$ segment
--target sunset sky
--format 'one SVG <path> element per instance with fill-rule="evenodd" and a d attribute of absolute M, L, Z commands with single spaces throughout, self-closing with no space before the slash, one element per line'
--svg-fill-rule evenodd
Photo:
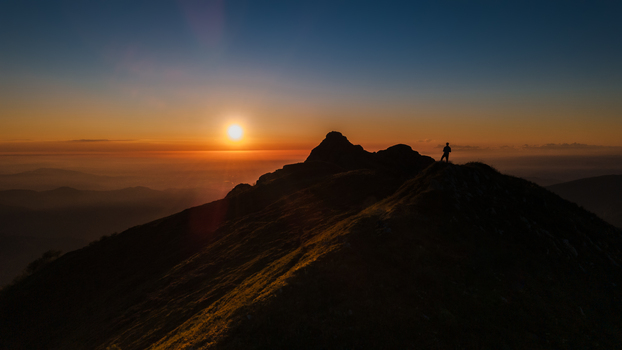
<path fill-rule="evenodd" d="M 426 151 L 448 141 L 460 147 L 541 147 L 604 146 L 616 149 L 622 146 L 622 2 L 614 1 L 116 1 L 1 0 L 0 5 L 0 152 L 89 150 L 108 151 L 143 150 L 309 149 L 318 144 L 327 132 L 336 129 L 367 149 L 376 150 L 401 142 Z M 241 141 L 227 140 L 227 126 L 237 122 L 245 131 Z"/>

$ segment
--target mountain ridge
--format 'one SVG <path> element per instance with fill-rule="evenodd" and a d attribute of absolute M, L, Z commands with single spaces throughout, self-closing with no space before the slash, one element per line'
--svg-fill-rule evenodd
<path fill-rule="evenodd" d="M 121 185 L 122 188 L 131 178 L 97 175 L 71 170 L 55 168 L 39 168 L 33 170 L 16 173 L 4 174 L 0 174 L 0 190 L 21 189 L 40 191 L 52 190 L 61 187 L 65 187 L 79 188 L 83 190 L 109 190 Z"/>
<path fill-rule="evenodd" d="M 423 156 L 415 175 L 401 168 L 400 159 L 416 158 L 402 146 L 390 157 L 392 168 L 339 140 L 358 157 L 319 157 L 263 175 L 255 185 L 238 185 L 224 198 L 131 229 L 60 257 L 39 271 L 0 292 L 0 349 L 40 348 L 57 349 L 103 349 L 114 344 L 123 349 L 354 348 L 520 348 L 615 347 L 622 344 L 619 287 L 622 283 L 621 232 L 592 214 L 528 181 L 502 174 L 482 163 L 457 165 L 434 162 Z"/>
<path fill-rule="evenodd" d="M 622 229 L 622 175 L 605 175 L 602 176 L 586 178 L 557 184 L 545 187 L 549 190 L 556 193 L 564 198 L 576 203 L 595 213 L 608 222 Z"/>

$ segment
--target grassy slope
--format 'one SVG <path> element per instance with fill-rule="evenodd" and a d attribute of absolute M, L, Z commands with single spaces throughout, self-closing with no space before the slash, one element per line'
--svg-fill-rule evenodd
<path fill-rule="evenodd" d="M 317 258 L 310 264 L 301 264 L 283 292 L 275 291 L 271 300 L 254 309 L 255 318 L 240 321 L 240 326 L 215 348 L 309 348 L 586 348 L 593 347 L 616 348 L 622 344 L 619 314 L 622 310 L 619 294 L 620 278 L 620 232 L 570 203 L 525 181 L 501 175 L 480 164 L 459 167 L 436 164 L 417 178 L 405 184 L 396 194 L 325 231 L 318 237 L 324 244 L 306 254 Z M 392 230 L 377 226 L 378 219 Z"/>

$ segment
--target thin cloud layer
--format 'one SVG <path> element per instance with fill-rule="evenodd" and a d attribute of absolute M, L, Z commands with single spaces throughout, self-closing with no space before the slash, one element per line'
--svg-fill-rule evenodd
<path fill-rule="evenodd" d="M 101 139 L 78 139 L 74 140 L 70 140 L 66 142 L 85 143 L 104 142 L 128 142 L 137 141 L 135 140 L 128 139 L 124 140 L 119 140 Z"/>
<path fill-rule="evenodd" d="M 92 142 L 111 142 L 111 140 L 105 139 L 78 139 L 76 140 L 70 140 L 67 142 L 87 142 L 85 143 Z"/>
<path fill-rule="evenodd" d="M 524 149 L 538 149 L 555 150 L 560 149 L 564 150 L 571 149 L 605 149 L 609 148 L 613 149 L 617 148 L 619 149 L 622 147 L 609 146 L 597 145 L 593 145 L 578 143 L 561 143 L 560 144 L 550 143 L 542 145 L 530 145 L 526 144 L 521 147 Z"/>

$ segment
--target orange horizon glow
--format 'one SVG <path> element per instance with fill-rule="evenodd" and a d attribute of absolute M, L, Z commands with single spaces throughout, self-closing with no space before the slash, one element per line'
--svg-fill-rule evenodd
<path fill-rule="evenodd" d="M 0 131 L 0 152 L 9 148 L 28 150 L 49 147 L 53 150 L 85 149 L 104 150 L 157 150 L 299 149 L 315 147 L 329 131 L 340 131 L 354 143 L 376 150 L 400 143 L 426 148 L 425 141 L 440 144 L 447 142 L 480 147 L 490 147 L 576 143 L 600 146 L 622 147 L 622 140 L 619 136 L 622 122 L 617 109 L 600 107 L 589 101 L 568 102 L 557 98 L 521 104 L 521 96 L 505 99 L 497 103 L 464 101 L 459 99 L 445 101 L 435 100 L 408 103 L 353 99 L 345 97 L 330 104 L 312 96 L 308 101 L 302 101 L 276 90 L 267 89 L 250 92 L 243 90 L 222 92 L 222 102 L 207 107 L 199 92 L 188 92 L 191 101 L 181 101 L 173 96 L 164 100 L 138 100 L 136 106 L 117 104 L 110 96 L 96 96 L 64 86 L 54 88 L 45 86 L 49 94 L 30 96 L 38 102 L 34 104 L 24 96 L 16 96 L 3 102 L 0 112 L 4 117 Z M 226 130 L 232 124 L 238 125 L 246 132 L 242 140 L 234 141 L 227 137 Z M 242 105 L 233 95 L 258 95 Z M 89 140 L 108 140 L 107 145 Z"/>
<path fill-rule="evenodd" d="M 429 148 L 427 144 L 443 144 L 447 142 L 484 148 L 505 146 L 518 147 L 523 145 L 570 144 L 577 143 L 597 146 L 622 147 L 622 139 L 618 136 L 622 127 L 622 120 L 607 118 L 599 122 L 576 119 L 561 120 L 557 118 L 506 118 L 501 120 L 487 117 L 420 117 L 388 112 L 396 117 L 384 119 L 380 126 L 376 117 L 345 117 L 339 121 L 328 118 L 302 118 L 294 120 L 275 116 L 262 123 L 252 119 L 240 125 L 245 135 L 239 140 L 232 140 L 227 134 L 226 128 L 233 123 L 215 123 L 208 118 L 200 123 L 190 122 L 179 131 L 180 125 L 160 122 L 142 124 L 138 121 L 132 125 L 105 117 L 93 126 L 75 124 L 56 117 L 45 120 L 37 118 L 16 118 L 7 121 L 0 132 L 0 151 L 42 151 L 47 149 L 51 151 L 88 150 L 101 151 L 174 150 L 208 150 L 313 149 L 329 131 L 341 131 L 352 143 L 376 150 L 400 143 L 424 150 Z M 88 132 L 94 129 L 98 132 Z"/>
<path fill-rule="evenodd" d="M 5 142 L 0 142 L 0 155 L 54 154 L 93 155 L 101 155 L 110 154 L 116 157 L 147 156 L 156 156 L 194 157 L 210 154 L 244 155 L 255 156 L 263 153 L 268 154 L 309 154 L 313 148 L 319 144 L 323 138 L 315 142 L 281 143 L 267 143 L 251 142 L 247 140 L 235 141 L 225 138 L 220 144 L 193 142 L 139 141 L 89 140 L 67 141 L 27 142 L 23 141 Z M 454 141 L 450 139 L 434 140 L 429 139 L 412 141 L 402 140 L 395 142 L 360 142 L 355 139 L 348 137 L 353 144 L 361 145 L 364 149 L 370 152 L 376 152 L 397 144 L 405 144 L 421 154 L 436 157 L 446 142 L 449 142 L 453 149 L 452 156 L 484 154 L 503 156 L 536 155 L 549 155 L 622 154 L 622 147 L 614 146 L 593 145 L 578 143 L 518 144 L 488 143 L 469 143 Z"/>
<path fill-rule="evenodd" d="M 615 30 L 621 23 L 606 6 L 593 8 L 600 15 L 583 18 L 585 3 L 576 8 L 575 17 L 564 15 L 554 6 L 516 8 L 471 4 L 473 12 L 440 6 L 434 9 L 412 1 L 409 12 L 397 7 L 374 8 L 369 14 L 381 22 L 363 21 L 344 4 L 311 9 L 296 2 L 281 9 L 289 15 L 271 18 L 274 13 L 225 6 L 216 18 L 239 18 L 222 22 L 212 37 L 188 15 L 188 8 L 178 2 L 163 4 L 49 4 L 49 8 L 13 2 L 5 9 L 12 21 L 3 21 L 6 52 L 0 66 L 0 152 L 116 152 L 313 149 L 329 131 L 338 131 L 371 152 L 404 143 L 423 154 L 436 154 L 438 145 L 451 144 L 458 150 L 534 151 L 528 147 L 565 144 L 585 146 L 556 147 L 561 152 L 620 152 L 622 128 L 618 39 Z M 236 141 L 227 136 L 227 128 L 236 123 L 245 133 Z M 307 29 L 301 31 L 296 17 L 311 10 Z M 489 13 L 473 26 L 471 13 Z M 529 34 L 523 31 L 524 23 L 539 24 Z M 192 14 L 212 18 L 207 7 Z M 344 17 L 334 16 L 330 13 L 342 5 Z M 142 28 L 131 35 L 121 28 Z M 153 18 L 126 13 L 158 15 Z M 483 28 L 495 29 L 472 35 Z M 498 17 L 516 20 L 498 22 Z M 109 23 L 126 23 L 118 28 Z M 425 13 L 426 20 L 414 20 Z"/>

